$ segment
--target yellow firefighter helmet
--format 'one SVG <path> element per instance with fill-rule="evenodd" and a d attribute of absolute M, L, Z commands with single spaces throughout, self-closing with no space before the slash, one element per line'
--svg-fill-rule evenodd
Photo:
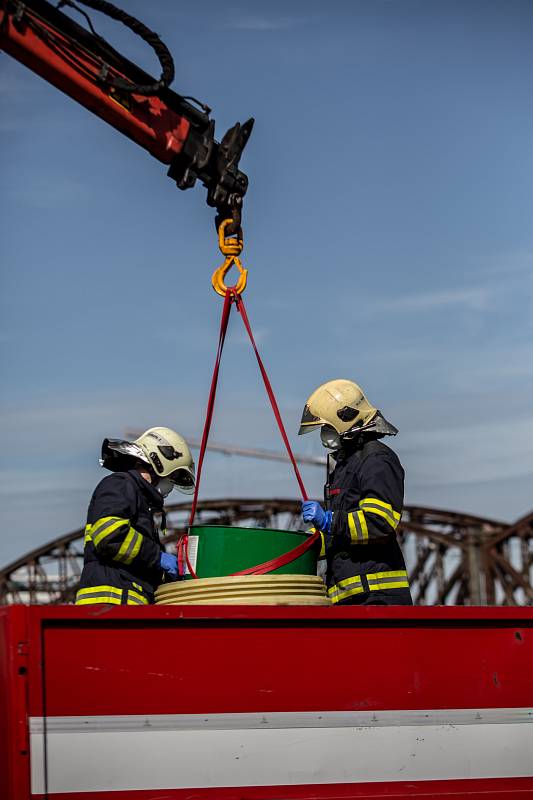
<path fill-rule="evenodd" d="M 155 427 L 148 430 L 133 442 L 142 450 L 158 477 L 169 477 L 176 485 L 179 490 L 187 492 L 194 490 L 195 478 L 195 466 L 190 450 L 184 438 L 179 434 L 171 429 L 164 427 Z"/>
<path fill-rule="evenodd" d="M 379 412 L 367 399 L 360 386 L 354 382 L 343 379 L 337 379 L 325 383 L 320 386 L 311 394 L 304 408 L 300 425 L 299 434 L 303 434 L 328 424 L 340 435 L 365 427 L 371 423 Z"/>
<path fill-rule="evenodd" d="M 105 439 L 102 448 L 102 456 L 100 463 L 105 467 L 114 471 L 119 471 L 127 468 L 132 459 L 148 464 L 158 478 L 168 477 L 181 492 L 188 493 L 193 493 L 195 484 L 195 465 L 189 448 L 184 438 L 179 434 L 171 429 L 164 427 L 154 427 L 146 431 L 133 441 L 114 439 Z"/>

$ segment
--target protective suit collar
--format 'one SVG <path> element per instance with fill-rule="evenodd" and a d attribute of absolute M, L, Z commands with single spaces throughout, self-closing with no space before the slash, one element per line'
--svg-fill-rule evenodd
<path fill-rule="evenodd" d="M 150 483 L 142 477 L 138 471 L 134 469 L 131 469 L 126 472 L 135 482 L 146 498 L 149 504 L 154 510 L 159 511 L 163 509 L 164 498 L 153 484 Z"/>

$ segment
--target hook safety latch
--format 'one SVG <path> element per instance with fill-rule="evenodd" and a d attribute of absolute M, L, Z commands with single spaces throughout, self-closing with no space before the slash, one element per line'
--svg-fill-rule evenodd
<path fill-rule="evenodd" d="M 226 219 L 220 225 L 218 229 L 218 238 L 219 248 L 226 257 L 224 263 L 213 273 L 212 280 L 212 284 L 215 291 L 220 295 L 224 297 L 229 289 L 236 294 L 241 294 L 246 287 L 248 270 L 243 268 L 239 256 L 242 251 L 243 243 L 242 230 L 239 231 L 236 237 L 226 237 L 225 232 L 227 227 L 234 221 L 231 219 Z M 237 282 L 234 286 L 230 287 L 226 286 L 224 280 L 227 273 L 234 266 L 238 269 L 239 275 Z"/>

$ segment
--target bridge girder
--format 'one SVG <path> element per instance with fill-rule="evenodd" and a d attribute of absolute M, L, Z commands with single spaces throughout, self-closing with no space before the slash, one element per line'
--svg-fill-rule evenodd
<path fill-rule="evenodd" d="M 467 514 L 415 506 L 406 506 L 398 532 L 409 571 L 414 601 L 418 604 L 501 605 L 533 605 L 532 573 L 533 569 L 533 512 L 512 525 Z M 27 602 L 54 604 L 72 602 L 83 563 L 83 529 L 78 529 L 46 543 L 0 570 L 0 604 Z M 289 529 L 301 528 L 300 501 L 291 499 L 222 498 L 199 502 L 196 521 L 205 523 Z M 167 514 L 167 535 L 162 541 L 168 549 L 186 529 L 191 501 L 168 506 Z"/>

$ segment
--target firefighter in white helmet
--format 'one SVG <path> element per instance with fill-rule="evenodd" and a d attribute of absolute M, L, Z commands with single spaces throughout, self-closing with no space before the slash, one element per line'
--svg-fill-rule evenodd
<path fill-rule="evenodd" d="M 89 505 L 84 546 L 84 564 L 76 599 L 76 605 L 99 604 L 133 605 L 153 603 L 155 588 L 162 582 L 164 575 L 168 579 L 178 579 L 177 556 L 163 550 L 154 517 L 157 512 L 162 515 L 162 530 L 166 528 L 163 500 L 175 488 L 188 494 L 193 493 L 195 482 L 194 463 L 187 443 L 178 433 L 166 427 L 156 427 L 148 430 L 135 440 L 105 439 L 102 446 L 100 464 L 112 472 L 97 485 Z"/>
<path fill-rule="evenodd" d="M 316 501 L 305 501 L 302 506 L 303 520 L 322 532 L 322 557 L 326 557 L 326 580 L 329 596 L 334 604 L 370 604 L 411 605 L 412 601 L 404 559 L 396 535 L 403 507 L 404 471 L 398 457 L 381 439 L 398 432 L 366 398 L 361 388 L 352 381 L 339 379 L 324 383 L 315 390 L 306 403 L 301 420 L 300 435 L 319 428 L 323 445 L 330 450 L 324 503 L 324 507 Z"/>

